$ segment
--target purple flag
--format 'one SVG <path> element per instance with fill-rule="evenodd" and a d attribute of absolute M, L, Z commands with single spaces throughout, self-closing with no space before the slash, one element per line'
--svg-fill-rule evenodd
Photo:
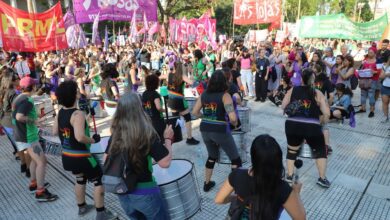
<path fill-rule="evenodd" d="M 71 26 L 75 24 L 76 22 L 74 15 L 71 11 L 67 11 L 63 18 L 64 22 L 64 25 L 65 29 L 66 29 Z"/>
<path fill-rule="evenodd" d="M 91 42 L 94 44 L 98 44 L 99 33 L 98 31 L 99 17 L 99 13 L 95 18 L 93 23 L 92 30 L 93 31 L 92 36 Z"/>
<path fill-rule="evenodd" d="M 109 47 L 108 43 L 109 45 L 108 37 L 108 33 L 107 26 L 105 26 L 105 32 L 104 47 L 104 51 L 108 51 L 108 45 Z"/>
<path fill-rule="evenodd" d="M 100 13 L 100 20 L 128 21 L 132 19 L 133 12 L 138 11 L 141 13 L 145 13 L 148 21 L 157 21 L 157 0 L 128 0 L 122 1 L 114 0 L 73 0 L 73 8 L 76 19 L 78 23 L 88 23 L 92 22 L 97 14 Z"/>

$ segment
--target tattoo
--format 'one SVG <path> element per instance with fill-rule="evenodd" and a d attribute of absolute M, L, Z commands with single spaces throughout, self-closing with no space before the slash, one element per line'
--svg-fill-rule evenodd
<path fill-rule="evenodd" d="M 42 149 L 39 144 L 37 144 L 32 147 L 33 148 L 33 152 L 39 156 L 40 156 L 40 155 L 42 151 Z"/>
<path fill-rule="evenodd" d="M 226 104 L 224 105 L 226 112 L 230 113 L 233 112 L 234 112 L 234 108 L 233 104 Z"/>

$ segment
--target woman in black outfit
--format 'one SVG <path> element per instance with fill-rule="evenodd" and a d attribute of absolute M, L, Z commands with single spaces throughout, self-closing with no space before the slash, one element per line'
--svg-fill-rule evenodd
<path fill-rule="evenodd" d="M 301 183 L 296 183 L 291 187 L 287 182 L 283 180 L 284 171 L 282 159 L 282 152 L 280 147 L 274 138 L 268 135 L 260 135 L 253 141 L 250 153 L 251 153 L 252 167 L 249 169 L 235 169 L 229 176 L 215 197 L 216 204 L 224 204 L 236 199 L 239 205 L 245 207 L 240 214 L 240 219 L 278 220 L 284 208 L 288 213 L 292 219 L 297 220 L 306 219 L 305 210 L 299 195 L 302 185 Z M 236 196 L 230 195 L 235 191 Z"/>
<path fill-rule="evenodd" d="M 322 92 L 312 87 L 314 83 L 314 72 L 310 69 L 304 69 L 302 72 L 302 85 L 293 87 L 292 89 L 288 91 L 282 102 L 282 108 L 288 116 L 288 117 L 285 123 L 285 130 L 288 144 L 287 161 L 287 181 L 291 182 L 293 177 L 294 161 L 295 161 L 301 145 L 305 140 L 313 151 L 313 156 L 316 160 L 317 167 L 319 172 L 319 177 L 317 184 L 323 187 L 330 188 L 330 183 L 325 177 L 327 162 L 327 156 L 328 154 L 320 122 L 320 114 L 322 113 L 324 124 L 329 120 L 330 112 L 329 107 Z"/>
<path fill-rule="evenodd" d="M 200 109 L 203 108 L 202 120 L 200 126 L 200 131 L 208 152 L 208 158 L 205 165 L 205 174 L 204 191 L 208 192 L 211 188 L 215 186 L 215 182 L 211 180 L 214 166 L 219 156 L 219 147 L 221 147 L 226 153 L 231 161 L 232 169 L 239 167 L 241 167 L 242 163 L 241 159 L 238 153 L 236 144 L 231 133 L 230 125 L 237 126 L 237 116 L 234 109 L 232 98 L 227 91 L 228 87 L 227 81 L 222 70 L 217 70 L 211 77 L 207 89 L 198 99 L 193 109 L 193 115 L 201 117 Z"/>
<path fill-rule="evenodd" d="M 156 90 L 159 86 L 159 79 L 157 75 L 153 74 L 147 76 L 145 80 L 146 90 L 142 95 L 142 102 L 144 110 L 146 113 L 151 119 L 153 126 L 157 132 L 162 141 L 163 139 L 163 134 L 166 124 L 165 124 L 162 112 L 163 112 L 161 96 L 160 95 Z"/>

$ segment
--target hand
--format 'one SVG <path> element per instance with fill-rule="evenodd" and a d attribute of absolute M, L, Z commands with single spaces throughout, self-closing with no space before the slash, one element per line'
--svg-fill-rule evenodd
<path fill-rule="evenodd" d="M 297 192 L 299 195 L 300 191 L 301 193 L 302 183 L 298 182 L 299 183 L 294 183 L 292 186 L 293 190 Z"/>
<path fill-rule="evenodd" d="M 94 134 L 92 138 L 94 141 L 94 143 L 99 143 L 101 139 L 100 135 L 98 134 Z"/>
<path fill-rule="evenodd" d="M 265 76 L 265 80 L 267 81 L 268 80 L 268 76 L 269 75 Z"/>
<path fill-rule="evenodd" d="M 174 131 L 173 133 L 172 125 L 167 125 L 165 131 L 164 129 L 164 133 L 163 135 L 165 139 L 169 139 L 172 140 L 174 136 Z"/>

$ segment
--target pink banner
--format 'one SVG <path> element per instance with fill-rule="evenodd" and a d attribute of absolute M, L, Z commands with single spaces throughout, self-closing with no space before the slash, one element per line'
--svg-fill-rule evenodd
<path fill-rule="evenodd" d="M 204 42 L 210 43 L 216 41 L 216 19 L 211 19 L 207 17 L 206 18 L 198 19 L 193 18 L 188 21 L 184 18 L 180 20 L 176 20 L 171 17 L 169 21 L 169 25 L 170 41 L 172 42 L 185 43 L 183 44 L 195 42 L 201 43 Z"/>

